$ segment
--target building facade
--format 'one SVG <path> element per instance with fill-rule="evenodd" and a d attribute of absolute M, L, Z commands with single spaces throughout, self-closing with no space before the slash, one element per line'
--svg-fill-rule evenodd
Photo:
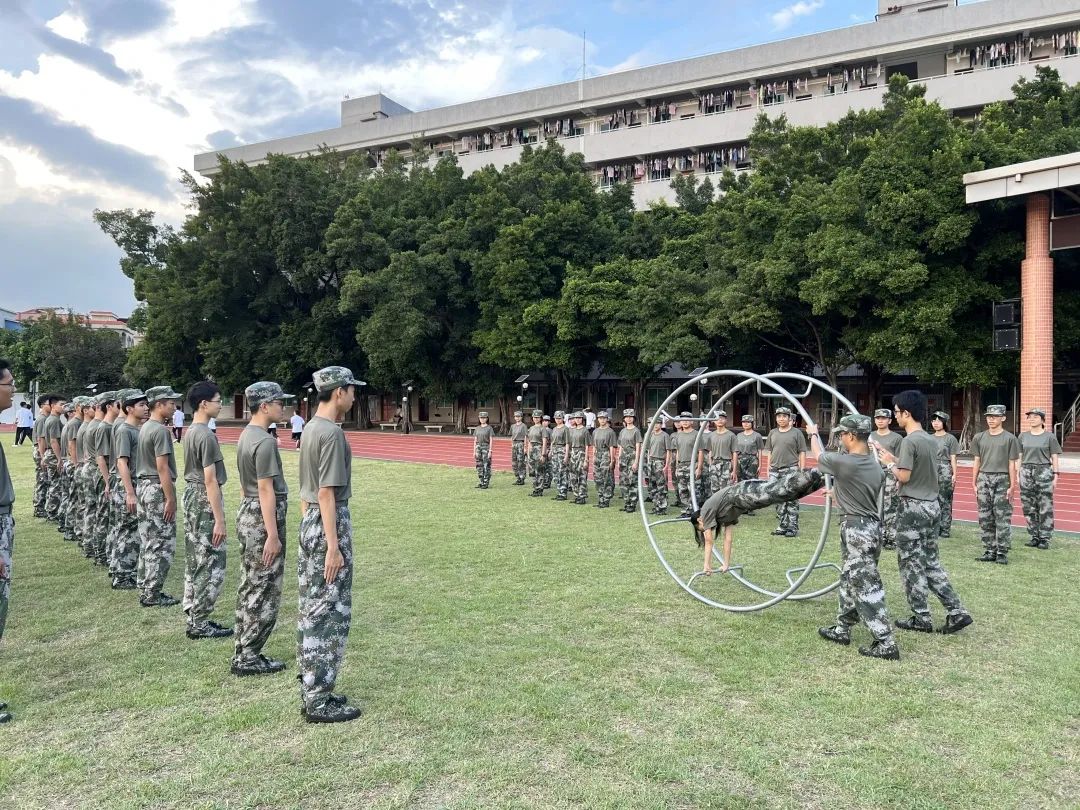
<path fill-rule="evenodd" d="M 880 0 L 876 21 L 841 29 L 414 113 L 381 93 L 343 101 L 339 128 L 195 155 L 194 168 L 206 177 L 216 174 L 218 155 L 253 164 L 264 161 L 268 154 L 309 155 L 326 146 L 345 154 L 365 154 L 376 167 L 390 148 L 407 153 L 418 140 L 436 157 L 453 152 L 467 174 L 490 164 L 499 169 L 517 160 L 526 145 L 556 139 L 570 152 L 580 152 L 598 185 L 632 182 L 637 206 L 674 198 L 669 182 L 674 175 L 706 176 L 750 169 L 746 144 L 758 114 L 785 115 L 792 125 L 825 125 L 852 110 L 880 106 L 890 76 L 900 73 L 927 87 L 927 97 L 962 116 L 974 116 L 987 104 L 1011 97 L 1011 87 L 1020 77 L 1033 77 L 1037 65 L 1053 65 L 1069 83 L 1079 82 L 1080 0 L 990 0 L 959 6 L 954 1 L 896 3 Z"/>
<path fill-rule="evenodd" d="M 93 329 L 101 329 L 114 332 L 120 337 L 123 348 L 130 348 L 138 344 L 142 339 L 142 335 L 129 327 L 126 319 L 121 318 L 111 311 L 92 310 L 85 314 L 74 312 L 66 308 L 58 307 L 44 307 L 27 310 L 17 313 L 17 322 L 22 323 L 27 323 L 49 316 L 64 318 L 71 318 Z"/>

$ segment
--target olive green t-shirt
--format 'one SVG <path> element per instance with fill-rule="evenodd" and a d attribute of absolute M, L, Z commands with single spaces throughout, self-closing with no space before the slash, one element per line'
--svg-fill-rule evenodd
<path fill-rule="evenodd" d="M 552 429 L 551 442 L 553 448 L 565 448 L 567 437 L 568 427 L 565 425 L 558 425 Z"/>
<path fill-rule="evenodd" d="M 6 459 L 2 446 L 0 446 L 0 506 L 5 507 L 9 507 L 15 502 L 15 494 Z"/>
<path fill-rule="evenodd" d="M 946 432 L 943 436 L 939 436 L 932 434 L 934 439 L 938 446 L 938 458 L 939 462 L 950 462 L 952 456 L 957 455 L 959 451 L 959 441 L 950 433 Z"/>
<path fill-rule="evenodd" d="M 1009 473 L 1009 462 L 1016 460 L 1020 457 L 1020 445 L 1015 436 L 1008 431 L 1003 431 L 997 435 L 992 435 L 987 431 L 979 432 L 973 439 L 970 447 L 972 455 L 980 459 L 979 472 L 994 473 Z"/>
<path fill-rule="evenodd" d="M 474 432 L 475 446 L 490 447 L 494 433 L 493 428 L 489 425 L 480 425 L 475 428 Z"/>
<path fill-rule="evenodd" d="M 524 442 L 529 428 L 523 423 L 512 423 L 510 426 L 510 436 L 513 442 Z"/>
<path fill-rule="evenodd" d="M 731 460 L 735 442 L 735 434 L 730 430 L 726 430 L 722 432 L 714 431 L 706 435 L 707 444 L 704 447 L 708 453 L 710 460 L 714 464 L 721 460 Z"/>
<path fill-rule="evenodd" d="M 74 417 L 66 423 L 62 431 L 60 443 L 61 449 L 61 458 L 66 459 L 69 455 L 69 442 L 76 437 L 78 431 L 82 424 L 81 418 Z"/>
<path fill-rule="evenodd" d="M 157 457 L 167 456 L 171 480 L 175 481 L 177 476 L 175 459 L 173 447 L 173 436 L 169 427 L 153 419 L 149 419 L 139 431 L 136 464 L 136 474 L 138 479 L 155 481 L 159 480 L 156 464 Z"/>
<path fill-rule="evenodd" d="M 884 474 L 880 465 L 872 454 L 827 453 L 820 454 L 818 461 L 818 469 L 834 477 L 832 492 L 841 510 L 845 515 L 873 517 L 878 517 L 878 498 L 884 482 Z"/>
<path fill-rule="evenodd" d="M 129 472 L 133 479 L 137 478 L 137 460 L 140 428 L 118 420 L 119 428 L 114 434 L 113 462 L 120 458 L 127 458 Z"/>
<path fill-rule="evenodd" d="M 1055 435 L 1049 431 L 1045 431 L 1038 435 L 1025 431 L 1019 435 L 1019 441 L 1022 451 L 1021 464 L 1031 464 L 1046 465 L 1051 464 L 1051 455 L 1062 454 L 1062 449 Z"/>
<path fill-rule="evenodd" d="M 40 437 L 41 439 L 45 421 L 47 421 L 47 417 L 43 419 L 40 415 L 35 420 L 32 430 L 31 438 L 35 445 Z"/>
<path fill-rule="evenodd" d="M 900 469 L 911 470 L 911 475 L 908 482 L 899 484 L 899 495 L 919 500 L 938 500 L 937 455 L 938 451 L 936 441 L 926 431 L 920 430 L 909 434 L 901 439 L 898 460 L 895 465 Z"/>
<path fill-rule="evenodd" d="M 284 496 L 288 494 L 288 488 L 283 472 L 277 441 L 265 428 L 248 423 L 239 437 L 237 448 L 237 466 L 243 497 L 258 497 L 258 481 L 264 479 L 273 479 L 273 489 L 276 496 Z"/>
<path fill-rule="evenodd" d="M 118 454 L 124 430 L 125 422 L 124 418 L 118 417 L 114 422 L 111 429 L 110 446 L 111 450 L 110 457 L 110 472 L 115 473 L 117 469 L 117 464 Z"/>
<path fill-rule="evenodd" d="M 86 441 L 90 434 L 89 431 L 90 422 L 84 419 L 75 430 L 76 452 L 76 457 L 72 460 L 76 463 L 80 463 L 85 461 L 87 457 L 86 450 Z"/>
<path fill-rule="evenodd" d="M 667 452 L 672 449 L 672 436 L 663 431 L 658 432 L 651 432 L 646 441 L 646 451 L 648 458 L 655 460 L 665 460 Z"/>
<path fill-rule="evenodd" d="M 691 430 L 689 431 L 678 431 L 671 435 L 671 444 L 676 453 L 677 462 L 681 463 L 693 461 L 693 451 L 694 445 L 698 438 L 698 430 Z M 705 442 L 703 437 L 698 447 L 704 446 Z"/>
<path fill-rule="evenodd" d="M 542 447 L 544 439 L 544 430 L 542 425 L 533 425 L 528 428 L 527 436 L 530 446 L 534 445 Z"/>
<path fill-rule="evenodd" d="M 183 444 L 184 454 L 184 478 L 187 482 L 199 484 L 204 482 L 204 467 L 214 466 L 217 483 L 222 486 L 228 478 L 221 450 L 216 436 L 205 423 L 194 422 L 184 436 Z"/>
<path fill-rule="evenodd" d="M 642 441 L 642 434 L 636 425 L 632 427 L 623 427 L 618 435 L 618 444 L 622 451 L 631 453 L 635 452 L 636 448 Z"/>
<path fill-rule="evenodd" d="M 85 424 L 79 435 L 83 440 L 83 448 L 80 456 L 81 460 L 88 461 L 92 463 L 96 462 L 98 442 L 98 432 L 103 422 L 97 417 Z"/>
<path fill-rule="evenodd" d="M 97 456 L 105 457 L 106 469 L 110 469 L 112 465 L 112 447 L 113 429 L 115 422 L 111 423 L 105 420 L 101 420 L 95 435 L 95 441 L 93 450 L 94 456 L 92 460 L 96 463 Z"/>
<path fill-rule="evenodd" d="M 903 437 L 898 433 L 890 431 L 883 435 L 879 435 L 876 431 L 870 434 L 868 441 L 871 445 L 875 445 L 879 448 L 887 451 L 893 455 L 898 457 L 901 444 Z M 881 462 L 883 468 L 886 462 Z"/>
<path fill-rule="evenodd" d="M 63 425 L 58 415 L 50 415 L 46 421 L 43 430 L 43 437 L 45 440 L 47 450 L 52 449 L 52 439 L 61 440 Z"/>
<path fill-rule="evenodd" d="M 596 427 L 592 435 L 593 443 L 597 456 L 605 455 L 609 456 L 612 449 L 617 445 L 618 439 L 617 435 L 611 427 Z"/>
<path fill-rule="evenodd" d="M 808 448 L 805 436 L 801 430 L 793 427 L 786 431 L 775 428 L 771 430 L 765 444 L 766 449 L 770 452 L 770 468 L 775 469 L 794 466 L 799 463 L 799 454 L 807 452 Z"/>
<path fill-rule="evenodd" d="M 300 452 L 299 473 L 301 499 L 311 505 L 317 505 L 320 487 L 334 487 L 336 505 L 347 505 L 351 496 L 351 453 L 347 440 L 341 427 L 329 419 L 316 415 L 306 425 Z"/>
<path fill-rule="evenodd" d="M 593 445 L 593 439 L 587 428 L 583 426 L 581 427 L 572 427 L 567 430 L 567 444 L 572 449 L 576 449 L 585 448 Z"/>
<path fill-rule="evenodd" d="M 758 455 L 764 446 L 764 440 L 760 433 L 755 430 L 750 433 L 741 432 L 735 435 L 733 448 L 735 453 L 742 455 L 747 455 L 749 454 Z"/>

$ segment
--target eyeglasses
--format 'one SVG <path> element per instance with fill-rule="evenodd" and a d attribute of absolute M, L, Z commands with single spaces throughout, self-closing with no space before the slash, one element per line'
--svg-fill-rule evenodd
<path fill-rule="evenodd" d="M 14 390 L 16 384 L 14 380 L 10 382 L 4 383 L 0 383 L 0 387 L 6 387 L 10 388 Z"/>

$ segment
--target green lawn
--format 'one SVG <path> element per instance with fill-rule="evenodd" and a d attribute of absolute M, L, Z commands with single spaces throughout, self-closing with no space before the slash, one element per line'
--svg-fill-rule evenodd
<path fill-rule="evenodd" d="M 238 679 L 228 673 L 231 642 L 186 640 L 180 608 L 141 610 L 131 592 L 117 592 L 51 526 L 32 518 L 29 450 L 8 447 L 19 495 L 12 609 L 0 656 L 0 698 L 10 701 L 17 721 L 0 729 L 0 807 L 65 807 L 854 807 L 983 808 L 1080 806 L 1080 635 L 1077 630 L 1079 542 L 1063 536 L 1049 553 L 1018 547 L 1008 568 L 975 564 L 975 530 L 962 525 L 944 548 L 945 563 L 977 623 L 957 636 L 900 635 L 901 663 L 872 661 L 818 639 L 815 629 L 833 618 L 835 596 L 742 616 L 711 610 L 690 599 L 663 573 L 635 516 L 531 498 L 499 473 L 488 491 L 475 490 L 473 471 L 446 467 L 356 461 L 353 510 L 359 564 L 355 579 L 353 628 L 339 689 L 365 706 L 363 720 L 324 728 L 302 723 L 294 674 L 295 565 L 288 565 L 283 614 L 266 652 L 290 662 L 284 676 Z M 774 521 L 766 513 L 740 523 L 736 557 L 765 584 L 782 582 L 783 568 L 805 558 L 820 526 L 821 510 L 804 510 L 804 538 L 768 539 Z M 680 570 L 689 573 L 699 561 L 685 526 L 663 535 Z M 894 558 L 882 563 L 892 616 L 906 615 Z M 231 625 L 237 571 L 234 556 L 216 619 Z M 714 577 L 703 586 L 719 598 L 746 599 L 727 578 Z M 170 573 L 169 593 L 182 592 L 182 549 Z M 294 562 L 298 499 L 293 499 L 288 554 Z M 230 527 L 238 498 L 235 480 L 226 489 Z M 296 482 L 296 453 L 287 453 L 288 479 Z"/>

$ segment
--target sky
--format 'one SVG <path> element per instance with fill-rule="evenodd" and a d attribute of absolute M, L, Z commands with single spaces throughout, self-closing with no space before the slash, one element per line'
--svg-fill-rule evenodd
<path fill-rule="evenodd" d="M 589 76 L 873 21 L 877 0 L 601 0 L 532 0 L 528 3 L 491 0 L 0 0 L 0 280 L 0 308 L 19 310 L 42 306 L 112 310 L 124 318 L 136 304 L 130 281 L 119 271 L 119 251 L 91 220 L 94 209 L 151 209 L 166 223 L 179 224 L 187 212 L 179 171 L 192 169 L 194 153 L 339 126 L 341 99 L 380 91 L 414 111 L 575 79 L 581 74 L 583 41 Z"/>

